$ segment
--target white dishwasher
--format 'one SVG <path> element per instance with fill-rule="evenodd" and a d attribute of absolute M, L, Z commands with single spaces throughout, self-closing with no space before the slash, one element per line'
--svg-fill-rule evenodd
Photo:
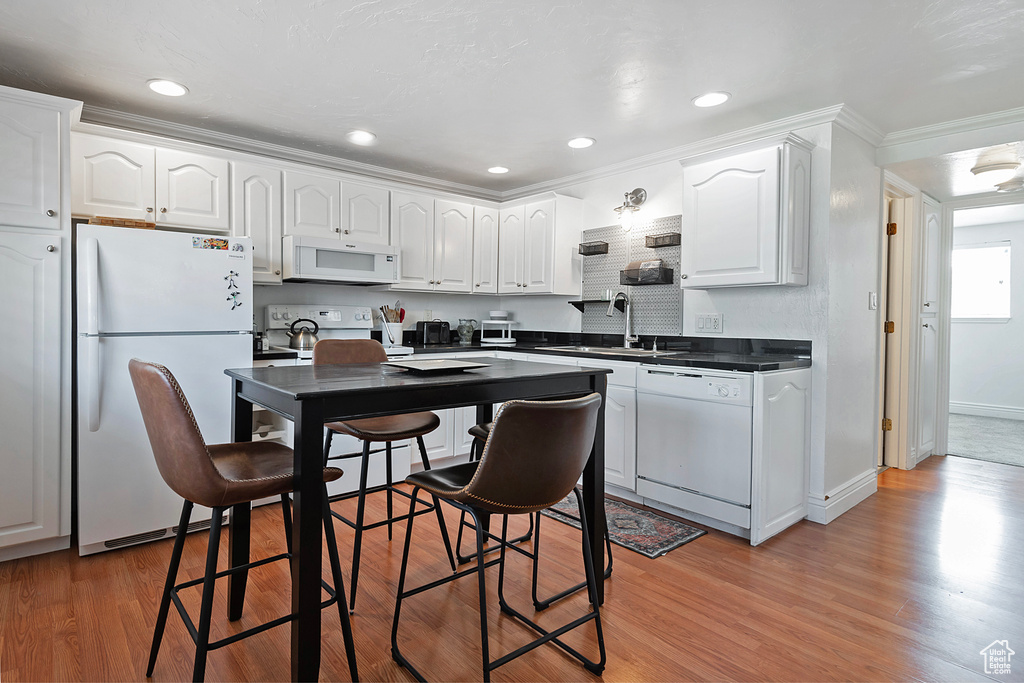
<path fill-rule="evenodd" d="M 637 492 L 643 496 L 746 528 L 750 527 L 752 442 L 752 375 L 687 367 L 649 366 L 639 368 L 637 380 Z"/>

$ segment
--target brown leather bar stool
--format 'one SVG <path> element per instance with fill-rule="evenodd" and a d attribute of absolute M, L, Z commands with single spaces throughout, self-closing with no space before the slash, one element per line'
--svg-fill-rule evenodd
<path fill-rule="evenodd" d="M 401 652 L 398 643 L 398 631 L 403 601 L 417 594 L 471 574 L 477 574 L 484 682 L 490 680 L 490 672 L 511 660 L 547 642 L 551 642 L 582 662 L 586 669 L 598 675 L 603 671 L 606 659 L 594 568 L 590 553 L 588 527 L 581 496 L 575 485 L 588 461 L 594 441 L 601 398 L 599 394 L 593 393 L 581 398 L 559 401 L 509 401 L 499 409 L 479 461 L 410 475 L 405 481 L 413 487 L 414 497 L 420 487 L 473 517 L 476 534 L 476 567 L 409 590 L 405 586 L 414 520 L 410 518 L 407 528 L 392 630 L 392 657 L 422 682 L 423 677 Z M 560 501 L 571 492 L 575 493 L 582 527 L 583 550 L 591 612 L 560 627 L 547 630 L 511 607 L 504 597 L 505 556 L 507 548 L 531 558 L 533 554 L 507 542 L 508 514 L 534 514 Z M 499 564 L 498 595 L 501 611 L 515 618 L 541 636 L 492 662 L 489 655 L 485 568 Z M 591 620 L 595 621 L 600 661 L 592 661 L 559 639 L 562 634 Z M 484 529 L 480 517 L 486 513 L 503 515 L 501 537 L 494 536 Z M 500 557 L 486 561 L 483 547 L 485 536 L 500 543 Z M 410 516 L 415 510 L 415 496 L 410 506 Z"/>
<path fill-rule="evenodd" d="M 392 442 L 416 438 L 424 470 L 431 470 L 422 436 L 436 429 L 440 423 L 438 416 L 431 412 L 418 412 L 390 416 L 330 422 L 325 425 L 327 429 L 324 448 L 324 464 L 333 459 L 361 458 L 360 482 L 357 491 L 339 496 L 334 500 L 343 500 L 358 496 L 356 520 L 352 521 L 332 509 L 333 515 L 354 529 L 355 533 L 352 562 L 350 608 L 354 612 L 359 571 L 362 533 L 366 530 L 388 525 L 388 540 L 392 540 L 392 523 L 408 519 L 407 515 L 393 516 L 393 494 L 409 497 L 408 493 L 393 486 Z M 372 363 L 380 363 L 388 360 L 383 346 L 375 340 L 358 339 L 354 340 L 322 340 L 316 343 L 313 350 L 313 365 Z M 384 443 L 386 455 L 386 483 L 383 487 L 367 490 L 367 480 L 370 454 L 381 450 L 371 450 L 372 443 Z M 364 521 L 366 493 L 385 490 L 387 497 L 386 519 L 368 524 Z M 334 432 L 353 436 L 362 441 L 362 451 L 329 457 Z M 415 514 L 426 514 L 435 510 L 443 541 L 454 573 L 456 565 L 441 507 L 435 498 L 432 504 Z"/>
<path fill-rule="evenodd" d="M 530 527 L 525 534 L 508 542 L 517 543 L 533 537 L 533 563 L 532 596 L 535 609 L 542 610 L 559 600 L 585 587 L 586 581 L 581 582 L 547 598 L 538 598 L 539 557 L 541 513 L 537 512 L 530 516 Z M 466 431 L 475 438 L 471 446 L 470 461 L 478 460 L 493 427 L 493 422 L 473 425 Z M 604 580 L 611 576 L 613 565 L 612 546 L 607 525 L 604 530 L 604 539 L 608 561 L 604 573 Z M 461 514 L 456 546 L 457 557 L 461 563 L 472 559 L 473 555 L 465 556 L 461 554 L 463 528 L 470 525 L 465 523 L 465 513 Z M 578 522 L 578 519 L 566 513 L 562 513 Z"/>
<path fill-rule="evenodd" d="M 211 643 L 209 639 L 215 579 L 240 572 L 245 577 L 249 569 L 291 557 L 291 519 L 288 494 L 294 491 L 293 450 L 279 444 L 264 442 L 245 442 L 211 445 L 205 444 L 187 400 L 173 375 L 163 366 L 134 359 L 129 362 L 130 373 L 159 472 L 168 486 L 184 499 L 183 506 L 157 618 L 146 676 L 152 676 L 172 599 L 197 647 L 192 680 L 203 681 L 208 652 L 295 619 L 294 613 L 286 615 Z M 269 496 L 281 496 L 289 552 L 217 572 L 217 562 L 223 513 L 231 507 Z M 213 508 L 204 578 L 175 585 L 192 509 L 195 504 Z M 355 652 L 332 519 L 325 515 L 324 526 L 334 585 L 322 584 L 330 597 L 321 604 L 321 609 L 338 603 L 350 674 L 353 681 L 358 680 Z M 201 584 L 203 588 L 199 622 L 197 628 L 178 597 L 178 590 Z M 324 481 L 334 481 L 343 475 L 338 468 L 324 468 Z M 325 485 L 323 492 L 325 508 L 328 502 Z"/>

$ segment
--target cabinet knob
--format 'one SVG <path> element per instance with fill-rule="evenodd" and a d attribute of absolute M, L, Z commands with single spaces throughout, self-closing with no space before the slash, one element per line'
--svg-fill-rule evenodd
<path fill-rule="evenodd" d="M 51 217 L 53 217 L 57 215 L 56 211 L 55 211 L 51 209 L 45 212 L 46 216 Z"/>
<path fill-rule="evenodd" d="M 477 283 L 476 282 L 475 287 L 480 287 L 481 285 L 481 283 Z"/>
<path fill-rule="evenodd" d="M 340 232 L 340 228 L 335 227 L 333 230 L 335 232 Z"/>
<path fill-rule="evenodd" d="M 524 288 L 528 287 L 528 285 L 529 284 L 525 283 L 521 286 Z"/>
<path fill-rule="evenodd" d="M 345 234 L 349 234 L 350 232 L 350 230 L 346 229 L 342 232 Z"/>
<path fill-rule="evenodd" d="M 680 275 L 681 279 L 687 279 L 687 274 L 682 274 Z"/>
<path fill-rule="evenodd" d="M 281 269 L 280 271 L 279 269 L 274 271 L 275 275 L 280 275 L 281 273 Z"/>
<path fill-rule="evenodd" d="M 923 328 L 929 328 L 930 326 L 929 324 L 925 323 L 924 325 L 923 323 Z"/>
<path fill-rule="evenodd" d="M 151 213 L 154 211 L 153 207 L 147 207 L 146 210 L 147 213 Z"/>
<path fill-rule="evenodd" d="M 925 302 L 923 305 L 926 307 L 930 307 L 930 302 Z"/>
<path fill-rule="evenodd" d="M 56 246 L 52 245 L 48 245 L 46 248 L 46 251 L 49 252 L 55 252 L 56 250 Z"/>
<path fill-rule="evenodd" d="M 166 207 L 162 207 L 160 210 L 161 213 L 166 214 L 168 210 L 167 209 Z"/>

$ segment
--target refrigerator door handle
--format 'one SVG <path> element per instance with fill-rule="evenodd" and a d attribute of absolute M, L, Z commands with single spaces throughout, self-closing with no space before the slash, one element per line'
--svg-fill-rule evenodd
<path fill-rule="evenodd" d="M 80 296 L 80 309 L 83 313 L 83 317 L 80 321 L 80 334 L 95 335 L 99 333 L 99 315 L 98 240 L 94 237 L 88 237 L 83 241 L 82 250 L 81 266 L 83 277 L 83 289 Z M 98 348 L 96 354 L 98 360 Z"/>
<path fill-rule="evenodd" d="M 100 338 L 95 336 L 83 336 L 78 341 L 85 346 L 83 357 L 84 361 L 81 374 L 82 394 L 85 398 L 87 427 L 90 432 L 98 432 L 100 420 Z"/>

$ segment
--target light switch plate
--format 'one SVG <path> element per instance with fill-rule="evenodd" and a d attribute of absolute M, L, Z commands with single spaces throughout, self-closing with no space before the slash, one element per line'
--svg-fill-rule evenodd
<path fill-rule="evenodd" d="M 695 317 L 695 327 L 698 332 L 717 334 L 723 334 L 723 315 L 719 313 L 714 314 L 697 314 Z"/>

